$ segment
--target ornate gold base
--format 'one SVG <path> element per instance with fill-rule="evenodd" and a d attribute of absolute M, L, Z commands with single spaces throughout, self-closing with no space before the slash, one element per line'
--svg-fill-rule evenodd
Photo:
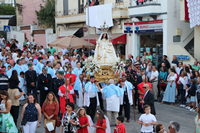
<path fill-rule="evenodd" d="M 115 73 L 112 69 L 111 71 L 112 66 L 101 66 L 101 71 L 99 71 L 99 72 L 94 74 L 95 78 L 95 80 L 96 80 L 100 83 L 105 82 L 103 83 L 108 83 L 109 80 L 112 79 L 115 81 L 116 84 L 120 79 L 120 74 L 115 74 Z"/>

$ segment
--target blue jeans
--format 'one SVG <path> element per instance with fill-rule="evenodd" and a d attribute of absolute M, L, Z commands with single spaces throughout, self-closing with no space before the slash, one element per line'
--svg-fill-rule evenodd
<path fill-rule="evenodd" d="M 184 104 L 185 106 L 186 102 L 185 95 L 186 91 L 185 90 L 181 90 L 181 104 Z"/>

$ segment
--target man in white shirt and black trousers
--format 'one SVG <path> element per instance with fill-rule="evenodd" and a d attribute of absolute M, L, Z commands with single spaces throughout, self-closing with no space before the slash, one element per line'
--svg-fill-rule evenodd
<path fill-rule="evenodd" d="M 124 96 L 123 94 L 120 98 L 120 110 L 119 115 L 120 117 L 122 115 L 122 111 L 124 107 L 125 116 L 127 119 L 128 124 L 130 121 L 130 106 L 133 105 L 133 93 L 135 93 L 134 88 L 134 86 L 132 85 L 133 84 L 127 81 L 127 77 L 124 75 L 122 76 L 122 80 L 123 84 L 122 82 L 121 85 L 119 87 L 124 89 Z"/>
<path fill-rule="evenodd" d="M 96 113 L 96 107 L 99 106 L 99 102 L 98 93 L 99 92 L 98 88 L 100 88 L 100 87 L 96 81 L 95 82 L 95 78 L 94 76 L 90 76 L 90 81 L 87 83 L 86 83 L 84 92 L 84 106 L 87 107 L 87 111 L 86 111 L 88 115 L 90 115 L 92 120 L 94 120 L 94 117 Z"/>

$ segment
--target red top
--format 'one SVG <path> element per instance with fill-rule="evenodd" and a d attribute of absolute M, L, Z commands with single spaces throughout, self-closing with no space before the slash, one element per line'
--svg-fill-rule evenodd
<path fill-rule="evenodd" d="M 125 128 L 124 123 L 120 123 L 122 124 L 119 124 L 115 127 L 118 129 L 114 130 L 114 133 L 126 133 L 126 132 Z"/>
<path fill-rule="evenodd" d="M 144 89 L 143 88 L 143 84 L 144 86 L 143 82 L 137 85 L 137 89 L 140 90 L 141 93 L 145 93 Z M 146 82 L 149 86 L 149 88 L 153 88 L 152 87 L 151 83 L 147 82 Z M 143 98 L 144 95 L 139 94 L 139 97 Z M 139 104 L 141 105 L 140 101 Z"/>
<path fill-rule="evenodd" d="M 65 98 L 67 97 L 63 96 L 64 97 L 59 96 L 60 104 L 61 113 L 67 112 L 66 111 L 66 106 L 65 108 L 66 103 L 66 99 Z M 66 89 L 65 85 L 63 85 L 59 87 L 58 90 L 60 90 L 62 94 L 66 94 Z M 73 103 L 74 103 L 73 97 L 70 93 L 69 91 L 68 93 L 69 101 Z M 73 89 L 72 86 L 68 85 L 68 89 L 71 90 Z"/>
<path fill-rule="evenodd" d="M 44 112 L 49 116 L 53 115 L 55 116 L 51 119 L 56 120 L 59 112 L 59 104 L 57 101 L 56 105 L 53 101 L 52 104 L 48 103 L 50 104 L 46 104 L 46 102 L 44 102 L 42 108 L 42 113 L 44 113 Z M 44 114 L 44 119 L 47 119 L 45 115 Z"/>
<path fill-rule="evenodd" d="M 91 6 L 93 6 L 95 2 L 93 2 L 92 1 Z"/>
<path fill-rule="evenodd" d="M 100 124 L 100 119 L 98 119 L 97 124 L 97 126 L 99 126 L 103 128 L 98 128 L 96 129 L 96 133 L 107 133 L 105 132 L 106 128 L 107 128 L 105 119 L 102 120 L 102 124 Z"/>
<path fill-rule="evenodd" d="M 175 80 L 177 91 L 178 89 L 178 83 L 179 77 L 178 73 L 176 73 L 177 77 L 176 82 Z"/>
<path fill-rule="evenodd" d="M 84 117 L 79 117 L 79 123 L 81 126 L 86 125 L 91 126 L 89 125 L 89 121 L 87 117 L 88 116 L 82 116 Z M 87 127 L 80 127 L 82 128 L 78 129 L 78 133 L 88 133 L 88 131 Z"/>
<path fill-rule="evenodd" d="M 64 77 L 69 78 L 71 74 L 71 78 L 69 79 L 69 83 L 71 86 L 74 87 L 74 84 L 73 83 L 75 83 L 76 80 L 76 75 L 72 73 L 70 74 L 70 73 L 68 73 Z M 72 83 L 73 85 L 71 85 Z"/>

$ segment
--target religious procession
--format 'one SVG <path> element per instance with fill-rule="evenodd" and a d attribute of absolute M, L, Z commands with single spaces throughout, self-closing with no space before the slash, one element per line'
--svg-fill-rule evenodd
<path fill-rule="evenodd" d="M 15 1 L 8 4 L 15 8 L 16 17 L 8 14 L 1 15 L 1 7 L 9 1 L 4 0 L 0 0 L 0 132 L 1 133 L 114 133 L 200 133 L 200 74 L 199 35 L 199 18 L 198 11 L 200 3 L 195 0 L 94 0 L 37 0 Z M 5 12 L 9 12 L 4 7 Z M 1 27 L 3 27 L 3 32 L 1 32 Z"/>

